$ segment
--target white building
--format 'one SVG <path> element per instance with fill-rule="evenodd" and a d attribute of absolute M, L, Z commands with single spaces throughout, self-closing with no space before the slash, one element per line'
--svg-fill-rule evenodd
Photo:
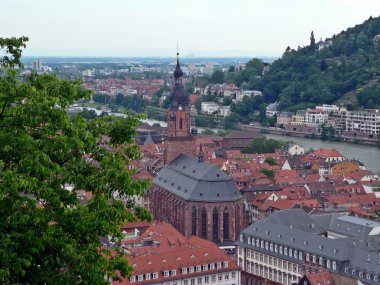
<path fill-rule="evenodd" d="M 340 108 L 336 105 L 330 105 L 324 104 L 321 106 L 316 106 L 317 111 L 318 110 L 320 110 L 330 113 L 335 113 L 339 112 Z"/>
<path fill-rule="evenodd" d="M 262 96 L 262 92 L 257 90 L 242 90 L 241 92 L 237 92 L 236 95 L 236 101 L 242 101 L 245 96 L 249 97 Z"/>
<path fill-rule="evenodd" d="M 278 113 L 279 105 L 279 104 L 276 100 L 276 102 L 269 104 L 266 108 L 266 116 L 268 117 L 272 117 Z"/>
<path fill-rule="evenodd" d="M 373 110 L 357 111 L 347 111 L 346 116 L 346 131 L 353 133 L 363 133 L 368 134 L 374 136 L 380 134 L 380 114 L 379 109 L 371 109 Z"/>
<path fill-rule="evenodd" d="M 219 111 L 220 106 L 217 103 L 213 102 L 202 102 L 201 105 L 201 112 L 207 114 L 212 114 Z"/>
<path fill-rule="evenodd" d="M 221 116 L 225 117 L 230 115 L 231 113 L 231 107 L 229 106 L 222 106 L 219 108 L 219 112 L 220 116 Z"/>
<path fill-rule="evenodd" d="M 328 118 L 328 114 L 326 111 L 314 109 L 307 109 L 305 113 L 305 125 L 311 127 L 317 127 L 322 125 L 327 122 Z"/>
<path fill-rule="evenodd" d="M 290 144 L 287 148 L 288 153 L 291 155 L 303 155 L 305 152 L 304 148 L 301 146 L 297 144 Z"/>

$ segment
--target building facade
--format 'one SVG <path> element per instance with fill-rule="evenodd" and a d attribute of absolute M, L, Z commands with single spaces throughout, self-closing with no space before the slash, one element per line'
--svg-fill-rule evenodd
<path fill-rule="evenodd" d="M 358 133 L 363 133 L 373 137 L 374 139 L 380 132 L 380 112 L 377 108 L 373 110 L 357 111 L 348 111 L 346 114 L 346 131 L 353 134 Z"/>
<path fill-rule="evenodd" d="M 288 285 L 298 282 L 305 274 L 325 271 L 345 275 L 358 280 L 363 284 L 379 284 L 380 272 L 379 264 L 380 264 L 379 246 L 380 236 L 372 236 L 367 233 L 378 227 L 373 227 L 365 231 L 360 231 L 363 227 L 363 222 L 350 219 L 339 220 L 334 218 L 334 215 L 327 215 L 317 218 L 309 216 L 301 209 L 288 210 L 275 212 L 266 218 L 258 221 L 247 228 L 241 233 L 237 242 L 238 264 L 242 269 L 243 280 L 254 279 L 258 277 Z M 342 238 L 337 238 L 337 234 L 331 237 L 331 232 L 339 233 L 342 237 L 343 226 L 346 235 Z"/>
<path fill-rule="evenodd" d="M 195 159 L 182 154 L 177 157 L 160 171 L 153 181 L 153 186 L 150 195 L 151 206 L 150 210 L 156 220 L 163 221 L 170 223 L 186 237 L 193 235 L 218 243 L 223 243 L 235 241 L 239 232 L 246 226 L 245 209 L 242 196 L 236 186 L 232 178 L 217 167 L 202 160 L 202 150 L 199 158 Z"/>

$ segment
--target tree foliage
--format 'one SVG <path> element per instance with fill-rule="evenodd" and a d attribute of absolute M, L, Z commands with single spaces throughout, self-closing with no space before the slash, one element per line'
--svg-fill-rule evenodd
<path fill-rule="evenodd" d="M 274 150 L 281 148 L 287 144 L 287 142 L 277 140 L 273 139 L 268 139 L 265 137 L 261 137 L 259 138 L 255 138 L 243 151 L 243 153 L 272 153 L 276 151 Z"/>
<path fill-rule="evenodd" d="M 104 276 L 117 278 L 116 269 L 125 277 L 132 269 L 124 258 L 117 250 L 113 253 L 102 248 L 101 238 L 109 236 L 115 239 L 121 238 L 119 227 L 126 222 L 140 218 L 150 218 L 149 214 L 135 205 L 130 199 L 131 195 L 142 195 L 148 185 L 147 181 L 131 179 L 132 172 L 126 167 L 129 160 L 139 159 L 139 152 L 132 139 L 139 121 L 138 117 L 119 118 L 108 116 L 87 121 L 80 115 L 70 118 L 65 109 L 75 101 L 81 98 L 89 98 L 89 93 L 80 87 L 81 82 L 60 80 L 54 75 L 41 75 L 33 74 L 27 77 L 20 78 L 14 66 L 19 64 L 20 48 L 25 46 L 25 38 L 10 40 L 0 38 L 0 48 L 6 47 L 11 56 L 3 59 L 0 80 L 0 259 L 0 284 L 108 284 Z M 82 205 L 77 197 L 79 191 L 87 191 L 93 196 L 86 206 Z M 111 139 L 106 143 L 115 148 L 112 153 L 100 144 L 103 134 Z M 71 185 L 72 191 L 66 190 L 65 185 Z"/>

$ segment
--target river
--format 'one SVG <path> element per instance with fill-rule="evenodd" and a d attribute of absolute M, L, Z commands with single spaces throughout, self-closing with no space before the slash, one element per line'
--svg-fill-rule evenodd
<path fill-rule="evenodd" d="M 310 149 L 327 148 L 335 149 L 341 153 L 347 158 L 352 159 L 356 159 L 363 163 L 367 169 L 375 172 L 380 174 L 380 148 L 375 146 L 355 144 L 343 142 L 336 142 L 326 141 L 315 139 L 302 138 L 296 137 L 292 137 L 277 135 L 265 134 L 266 137 L 285 141 L 291 141 L 300 145 L 306 150 Z"/>
<path fill-rule="evenodd" d="M 306 150 L 313 149 L 324 148 L 328 148 L 335 149 L 344 155 L 347 159 L 356 159 L 363 163 L 367 169 L 375 172 L 380 174 L 380 148 L 375 146 L 355 144 L 343 142 L 336 142 L 326 141 L 315 139 L 311 139 L 295 137 L 291 137 L 278 135 L 265 134 L 266 137 L 285 141 L 291 141 L 300 145 Z M 167 126 L 166 122 L 149 119 L 142 120 L 142 121 L 151 125 L 154 123 L 159 123 L 163 127 Z M 124 114 L 118 113 L 113 113 L 114 115 L 119 116 L 125 116 Z M 87 108 L 93 110 L 99 113 L 102 112 L 93 108 Z M 203 128 L 196 128 L 202 133 Z M 214 131 L 218 131 L 215 128 Z"/>

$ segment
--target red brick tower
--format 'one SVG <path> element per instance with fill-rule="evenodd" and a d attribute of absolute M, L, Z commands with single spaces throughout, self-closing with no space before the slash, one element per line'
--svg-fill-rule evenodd
<path fill-rule="evenodd" d="M 189 96 L 185 91 L 182 82 L 182 77 L 183 73 L 179 64 L 178 51 L 177 53 L 177 64 L 174 72 L 175 84 L 173 91 L 171 94 L 171 104 L 167 114 L 167 137 L 165 143 L 165 152 L 164 161 L 166 165 L 168 163 L 180 154 L 183 153 L 188 155 L 194 157 L 196 153 L 196 149 L 194 137 L 191 133 L 190 128 L 191 124 L 190 119 Z"/>

